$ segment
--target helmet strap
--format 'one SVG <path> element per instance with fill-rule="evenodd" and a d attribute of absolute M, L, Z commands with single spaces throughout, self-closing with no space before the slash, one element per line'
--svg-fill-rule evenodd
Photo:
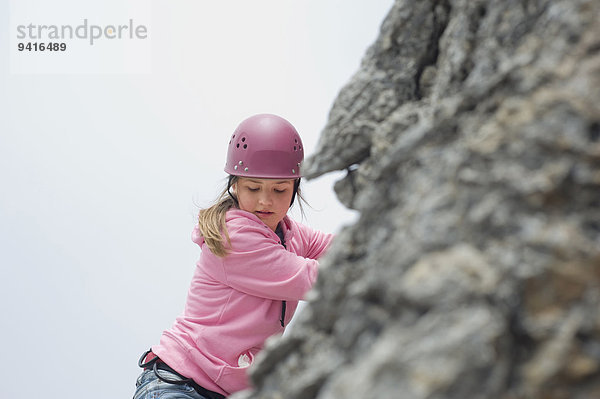
<path fill-rule="evenodd" d="M 235 206 L 239 208 L 239 203 L 236 197 L 230 190 L 232 186 L 233 182 L 233 180 L 237 177 L 233 175 L 229 175 L 227 187 L 227 191 L 229 195 L 233 201 L 235 205 Z"/>
<path fill-rule="evenodd" d="M 296 195 L 297 194 L 301 179 L 302 178 L 297 178 L 294 183 L 293 194 L 291 200 L 290 207 L 293 205 Z"/>

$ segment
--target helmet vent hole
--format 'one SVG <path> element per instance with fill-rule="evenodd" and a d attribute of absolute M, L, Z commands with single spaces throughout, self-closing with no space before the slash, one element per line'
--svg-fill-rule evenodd
<path fill-rule="evenodd" d="M 295 145 L 294 147 L 294 151 L 297 151 L 297 147 Z"/>
<path fill-rule="evenodd" d="M 240 140 L 243 142 L 247 141 L 246 140 L 246 138 L 244 137 Z"/>
<path fill-rule="evenodd" d="M 298 140 L 296 138 L 295 141 L 296 145 L 298 142 Z"/>
<path fill-rule="evenodd" d="M 247 149 L 248 145 L 246 144 L 244 144 L 243 147 L 245 149 Z"/>
<path fill-rule="evenodd" d="M 238 144 L 237 142 L 236 148 L 239 148 L 240 146 L 239 142 Z"/>

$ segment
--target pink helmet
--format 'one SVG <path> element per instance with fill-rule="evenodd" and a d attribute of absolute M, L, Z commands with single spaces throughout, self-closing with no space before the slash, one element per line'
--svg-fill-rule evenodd
<path fill-rule="evenodd" d="M 241 122 L 233 133 L 229 142 L 226 164 L 224 170 L 231 175 L 246 177 L 267 178 L 296 179 L 301 177 L 300 166 L 304 156 L 302 141 L 296 129 L 286 120 L 278 116 L 270 114 L 259 114 L 250 117 Z"/>

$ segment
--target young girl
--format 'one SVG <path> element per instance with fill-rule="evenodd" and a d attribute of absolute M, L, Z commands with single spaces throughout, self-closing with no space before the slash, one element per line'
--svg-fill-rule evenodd
<path fill-rule="evenodd" d="M 300 166 L 303 159 L 303 146 L 299 135 L 293 126 L 283 118 L 269 114 L 259 114 L 244 120 L 234 132 L 229 143 L 225 170 L 229 175 L 227 188 L 212 207 L 199 211 L 199 221 L 192 234 L 192 239 L 202 250 L 190 287 L 184 311 L 169 330 L 164 331 L 160 343 L 142 355 L 139 364 L 144 370 L 138 379 L 134 399 L 165 398 L 182 398 L 205 399 L 222 398 L 249 386 L 247 371 L 268 337 L 282 332 L 294 313 L 298 303 L 316 280 L 318 264 L 316 259 L 322 255 L 332 240 L 332 235 L 318 232 L 290 219 L 286 214 L 300 190 Z"/>

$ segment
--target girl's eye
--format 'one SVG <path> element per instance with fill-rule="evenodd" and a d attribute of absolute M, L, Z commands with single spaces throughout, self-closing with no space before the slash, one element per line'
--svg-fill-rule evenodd
<path fill-rule="evenodd" d="M 280 194 L 285 192 L 286 191 L 285 189 L 281 190 L 276 189 L 274 190 L 276 193 L 280 193 Z"/>
<path fill-rule="evenodd" d="M 248 190 L 254 192 L 259 191 L 259 188 L 248 187 Z"/>

